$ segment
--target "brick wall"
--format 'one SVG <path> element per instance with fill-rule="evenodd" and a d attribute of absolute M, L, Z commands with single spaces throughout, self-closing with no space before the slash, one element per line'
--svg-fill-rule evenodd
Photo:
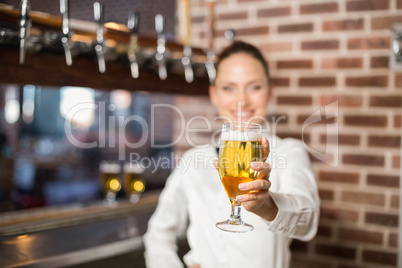
<path fill-rule="evenodd" d="M 399 206 L 402 87 L 402 75 L 388 68 L 388 64 L 391 47 L 391 27 L 393 23 L 402 23 L 402 0 L 219 0 L 216 6 L 216 33 L 215 46 L 217 51 L 228 42 L 224 38 L 224 30 L 231 28 L 235 30 L 238 38 L 254 43 L 263 50 L 270 64 L 275 83 L 275 98 L 269 108 L 273 114 L 286 116 L 277 127 L 277 135 L 303 138 L 307 147 L 324 155 L 320 160 L 312 156 L 313 163 L 322 202 L 319 231 L 315 239 L 307 243 L 295 241 L 292 246 L 293 252 L 293 267 L 325 267 L 338 268 L 397 267 Z M 192 43 L 198 46 L 207 47 L 205 18 L 207 11 L 204 0 L 192 0 Z M 214 108 L 208 104 L 208 98 L 176 97 L 176 103 L 188 117 L 201 114 L 209 118 L 214 117 Z M 305 128 L 306 120 L 311 114 L 318 121 Z M 188 145 L 184 140 L 176 149 L 181 153 Z M 193 126 L 206 127 L 204 122 L 197 120 L 192 122 Z M 339 128 L 327 132 L 326 126 L 335 126 Z"/>

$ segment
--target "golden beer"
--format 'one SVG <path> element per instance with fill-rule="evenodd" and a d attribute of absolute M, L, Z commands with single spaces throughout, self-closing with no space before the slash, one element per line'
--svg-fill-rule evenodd
<path fill-rule="evenodd" d="M 215 224 L 218 228 L 225 231 L 238 233 L 251 231 L 255 228 L 251 225 L 243 222 L 240 213 L 241 203 L 235 198 L 239 195 L 246 194 L 249 192 L 238 189 L 239 184 L 251 181 L 257 179 L 259 172 L 251 169 L 251 163 L 261 161 L 262 155 L 262 139 L 261 141 L 262 126 L 258 124 L 241 122 L 225 122 L 222 127 L 221 142 L 219 153 L 218 168 L 220 178 L 231 203 L 231 213 L 229 219 Z"/>
<path fill-rule="evenodd" d="M 126 163 L 124 166 L 123 186 L 126 194 L 130 199 L 131 202 L 134 203 L 138 202 L 140 194 L 145 191 L 145 181 L 143 177 L 144 173 L 144 168 L 143 168 L 137 163 Z"/>
<path fill-rule="evenodd" d="M 239 195 L 246 194 L 248 191 L 243 191 L 238 188 L 238 184 L 252 181 L 258 177 L 259 173 L 251 168 L 251 162 L 260 161 L 261 159 L 261 140 L 249 141 L 245 141 L 223 140 L 220 150 L 219 163 L 219 172 L 222 183 L 230 200 L 236 201 L 236 196 Z"/>
<path fill-rule="evenodd" d="M 106 196 L 106 200 L 109 201 L 114 201 L 116 196 L 117 192 L 119 192 L 121 188 L 120 175 L 121 169 L 120 165 L 116 162 L 113 162 L 101 161 L 99 168 L 100 174 L 100 181 L 101 187 L 103 191 Z"/>

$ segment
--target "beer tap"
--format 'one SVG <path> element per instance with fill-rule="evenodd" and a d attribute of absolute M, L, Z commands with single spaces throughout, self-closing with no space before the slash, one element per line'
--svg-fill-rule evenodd
<path fill-rule="evenodd" d="M 192 49 L 190 45 L 190 29 L 191 25 L 190 12 L 190 0 L 178 0 L 179 24 L 179 30 L 184 47 L 183 48 L 183 56 L 181 60 L 184 70 L 185 80 L 190 84 L 194 79 L 194 75 L 192 67 L 192 60 L 191 62 L 192 54 Z"/>
<path fill-rule="evenodd" d="M 214 63 L 215 57 L 215 53 L 213 48 L 214 34 L 214 24 L 215 22 L 214 11 L 216 0 L 207 0 L 208 6 L 209 11 L 208 9 L 209 14 L 207 18 L 208 20 L 208 29 L 207 34 L 209 38 L 208 39 L 208 46 L 207 59 L 205 63 L 205 65 L 209 79 L 210 83 L 213 84 L 216 76 L 216 71 Z"/>
<path fill-rule="evenodd" d="M 73 65 L 72 64 L 72 57 L 70 41 L 71 33 L 70 35 L 69 18 L 69 4 L 68 0 L 60 0 L 60 11 L 62 15 L 62 35 L 63 33 L 61 40 L 64 50 L 65 53 L 66 63 L 69 66 Z"/>
<path fill-rule="evenodd" d="M 128 21 L 127 25 L 130 31 L 130 41 L 128 51 L 128 58 L 130 62 L 130 64 L 131 74 L 133 78 L 138 78 L 139 76 L 139 67 L 136 54 L 138 50 L 138 35 L 139 17 L 139 13 L 137 12 L 130 12 L 129 14 Z"/>
<path fill-rule="evenodd" d="M 166 49 L 165 44 L 166 39 L 165 36 L 165 23 L 164 18 L 161 14 L 157 14 L 155 17 L 155 29 L 158 35 L 157 42 L 157 50 L 155 54 L 155 58 L 157 62 L 158 66 L 158 73 L 161 80 L 165 80 L 167 78 L 167 74 L 165 57 L 165 53 Z"/>
<path fill-rule="evenodd" d="M 23 64 L 25 60 L 27 44 L 30 33 L 31 23 L 29 15 L 30 7 L 30 0 L 22 0 L 21 3 L 20 20 L 19 18 L 20 28 L 19 33 L 20 43 L 20 47 L 19 60 L 20 64 Z"/>
<path fill-rule="evenodd" d="M 191 46 L 186 45 L 183 49 L 183 56 L 181 60 L 182 63 L 184 68 L 185 80 L 189 83 L 193 82 L 194 78 L 194 73 L 193 73 L 191 57 L 192 57 L 192 50 Z"/>
<path fill-rule="evenodd" d="M 104 54 L 105 54 L 104 33 L 104 19 L 103 4 L 99 3 L 100 2 L 95 2 L 93 6 L 94 6 L 94 18 L 97 23 L 96 40 L 96 42 L 95 49 L 98 60 L 98 64 L 99 70 L 100 73 L 104 73 L 106 70 L 105 58 Z"/>

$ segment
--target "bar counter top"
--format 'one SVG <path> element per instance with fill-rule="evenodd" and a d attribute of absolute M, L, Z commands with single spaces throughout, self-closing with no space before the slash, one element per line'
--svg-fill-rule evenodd
<path fill-rule="evenodd" d="M 25 211 L 17 211 L 0 214 L 0 267 L 69 267 L 123 254 L 132 251 L 143 249 L 142 237 L 146 230 L 148 221 L 156 207 L 160 191 L 155 191 L 144 194 L 136 205 L 124 200 L 118 201 L 113 205 L 106 205 L 100 201 L 87 204 L 74 204 L 65 206 L 33 209 Z"/>

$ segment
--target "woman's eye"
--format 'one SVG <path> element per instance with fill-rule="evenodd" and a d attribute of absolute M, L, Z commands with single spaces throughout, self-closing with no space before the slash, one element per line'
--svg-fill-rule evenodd
<path fill-rule="evenodd" d="M 259 90 L 263 87 L 260 85 L 254 85 L 250 87 L 252 88 L 250 89 L 255 90 Z"/>
<path fill-rule="evenodd" d="M 227 86 L 225 86 L 221 88 L 225 91 L 229 91 L 233 90 L 233 87 Z"/>

